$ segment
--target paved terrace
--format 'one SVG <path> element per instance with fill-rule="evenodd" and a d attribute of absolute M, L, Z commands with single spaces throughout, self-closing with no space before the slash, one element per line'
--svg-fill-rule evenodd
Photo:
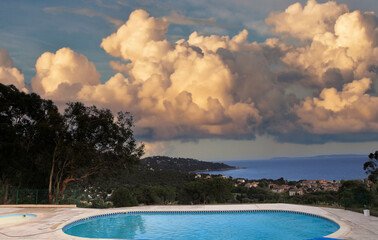
<path fill-rule="evenodd" d="M 40 207 L 34 208 L 0 208 L 0 215 L 15 214 L 36 214 L 37 217 L 23 223 L 8 225 L 0 225 L 0 239 L 19 239 L 17 240 L 36 239 L 71 240 L 88 239 L 86 238 L 73 237 L 62 232 L 62 228 L 67 224 L 76 220 L 96 215 L 118 212 L 137 211 L 195 211 L 228 210 L 288 210 L 304 212 L 319 215 L 331 219 L 339 224 L 342 227 L 336 232 L 326 237 L 333 238 L 355 240 L 378 240 L 378 218 L 371 216 L 367 217 L 362 214 L 340 209 L 327 208 L 288 204 L 243 204 L 241 205 L 204 205 L 182 206 L 178 205 L 168 206 L 144 206 L 123 208 L 103 209 L 69 208 L 52 208 L 54 207 L 44 208 Z"/>

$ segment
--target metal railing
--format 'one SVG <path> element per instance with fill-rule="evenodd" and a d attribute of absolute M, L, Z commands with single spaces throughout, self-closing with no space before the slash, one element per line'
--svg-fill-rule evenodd
<path fill-rule="evenodd" d="M 327 197 L 323 197 L 314 195 L 302 196 L 290 196 L 286 193 L 277 194 L 274 198 L 268 198 L 268 195 L 256 195 L 244 202 L 245 198 L 231 203 L 284 203 L 301 204 L 332 207 L 343 208 L 347 210 L 351 210 L 360 212 L 364 209 L 370 209 L 373 214 L 371 215 L 378 215 L 378 194 L 374 191 L 367 191 L 345 190 L 341 192 L 335 192 Z M 86 190 L 74 189 L 65 189 L 61 196 L 56 195 L 53 197 L 59 200 L 52 203 L 49 202 L 49 195 L 47 189 L 24 189 L 0 190 L 0 204 L 20 205 L 21 204 L 32 204 L 36 205 L 43 204 L 70 205 L 75 205 L 79 207 L 96 207 L 101 208 L 112 207 L 111 195 L 103 192 L 97 192 Z"/>
<path fill-rule="evenodd" d="M 0 203 L 3 204 L 17 205 L 22 204 L 36 204 L 34 205 L 43 204 L 69 205 L 73 204 L 80 205 L 81 199 L 85 196 L 82 196 L 82 191 L 75 189 L 68 189 L 64 190 L 62 195 L 58 197 L 58 192 L 54 195 L 54 199 L 58 199 L 58 201 L 54 201 L 54 203 L 49 203 L 49 194 L 48 190 L 44 189 L 13 189 L 5 191 L 0 189 Z"/>

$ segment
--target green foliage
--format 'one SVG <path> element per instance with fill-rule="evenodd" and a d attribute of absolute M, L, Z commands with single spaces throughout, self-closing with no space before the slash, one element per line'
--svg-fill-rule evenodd
<path fill-rule="evenodd" d="M 174 187 L 170 186 L 142 186 L 133 190 L 136 196 L 139 203 L 148 205 L 159 204 L 172 204 L 176 199 L 176 190 Z"/>
<path fill-rule="evenodd" d="M 268 183 L 264 181 L 260 181 L 262 182 L 259 182 L 258 187 L 263 188 L 264 188 L 268 187 Z"/>
<path fill-rule="evenodd" d="M 142 164 L 148 165 L 148 168 L 152 168 L 155 170 L 170 170 L 188 172 L 213 171 L 220 170 L 232 169 L 236 168 L 223 163 L 207 162 L 189 158 L 175 158 L 164 156 L 154 156 L 152 157 L 148 157 L 140 160 Z"/>
<path fill-rule="evenodd" d="M 185 184 L 182 190 L 180 202 L 188 204 L 196 204 L 217 203 L 225 203 L 234 198 L 231 192 L 232 188 L 232 181 L 226 179 L 218 178 L 212 178 L 214 179 L 196 181 Z"/>
<path fill-rule="evenodd" d="M 289 181 L 288 184 L 290 186 L 294 186 L 298 183 L 295 181 Z"/>
<path fill-rule="evenodd" d="M 368 155 L 369 159 L 369 161 L 365 162 L 363 168 L 368 175 L 369 173 L 369 181 L 370 179 L 373 183 L 377 182 L 378 178 L 378 151 L 375 151 L 375 153 L 371 153 Z"/>
<path fill-rule="evenodd" d="M 115 190 L 112 196 L 112 201 L 115 207 L 123 207 L 134 206 L 138 205 L 138 203 L 135 196 L 132 195 L 129 190 L 125 189 L 118 189 L 116 190 Z"/>
<path fill-rule="evenodd" d="M 251 202 L 275 202 L 279 200 L 280 194 L 272 192 L 266 188 L 256 187 L 258 188 L 251 188 L 248 190 L 247 197 L 249 198 Z"/>
<path fill-rule="evenodd" d="M 169 170 L 155 171 L 151 171 L 141 168 L 134 172 L 129 174 L 122 174 L 120 177 L 125 184 L 132 185 L 168 185 L 180 188 L 182 186 L 186 183 L 194 180 L 194 174 Z"/>
<path fill-rule="evenodd" d="M 346 180 L 348 181 L 343 181 L 341 182 L 342 184 L 339 190 L 339 192 L 342 192 L 346 190 L 358 192 L 367 192 L 367 189 L 364 183 L 358 180 Z"/>
<path fill-rule="evenodd" d="M 274 184 L 283 185 L 287 184 L 287 183 L 286 179 L 285 181 L 282 177 L 278 179 L 273 181 Z"/>
<path fill-rule="evenodd" d="M 291 196 L 293 197 L 288 197 L 287 202 L 297 204 L 321 205 L 335 205 L 339 203 L 339 198 L 337 192 L 327 191 L 318 191 L 310 194 Z"/>
<path fill-rule="evenodd" d="M 316 191 L 300 196 L 290 196 L 286 193 L 274 193 L 266 187 L 271 183 L 301 187 L 298 182 L 282 179 L 261 179 L 257 188 L 247 188 L 243 186 L 234 187 L 235 181 L 218 177 L 196 180 L 193 173 L 187 172 L 205 168 L 214 168 L 219 169 L 232 167 L 222 164 L 214 164 L 191 159 L 156 157 L 144 159 L 143 164 L 136 168 L 143 153 L 143 146 L 138 147 L 132 131 L 133 119 L 129 112 L 119 112 L 116 118 L 109 109 L 99 109 L 94 106 L 88 107 L 79 102 L 69 103 L 62 115 L 52 101 L 42 99 L 36 94 L 27 94 L 19 91 L 14 87 L 0 84 L 0 196 L 3 203 L 17 202 L 22 203 L 55 203 L 55 196 L 63 203 L 77 202 L 77 198 L 93 207 L 112 207 L 107 195 L 112 193 L 112 201 L 115 207 L 133 206 L 140 204 L 173 204 L 177 203 L 192 204 L 226 203 L 288 202 L 302 204 L 335 204 L 353 206 L 369 205 L 378 206 L 377 188 L 378 162 L 378 151 L 369 155 L 369 161 L 364 164 L 364 169 L 375 184 L 369 189 L 360 181 L 344 181 L 339 192 Z M 65 190 L 67 186 L 76 184 L 77 189 L 86 190 L 85 194 Z M 50 188 L 46 191 L 37 191 L 33 190 L 13 191 L 20 188 L 41 189 Z"/>
<path fill-rule="evenodd" d="M 48 182 L 48 164 L 44 161 L 51 158 L 56 132 L 56 126 L 61 126 L 62 118 L 58 111 L 57 107 L 50 101 L 41 99 L 37 94 L 25 94 L 13 86 L 6 86 L 0 83 L 0 180 L 0 184 L 3 190 L 11 187 L 44 188 Z M 3 198 L 3 202 L 7 202 L 6 195 Z"/>
<path fill-rule="evenodd" d="M 62 165 L 68 161 L 70 165 L 64 169 L 67 176 L 74 176 L 73 180 L 77 179 L 84 175 L 91 175 L 99 173 L 106 173 L 113 172 L 119 169 L 134 165 L 138 163 L 140 157 L 143 153 L 143 147 L 138 148 L 131 129 L 132 125 L 132 116 L 128 113 L 119 112 L 116 121 L 109 109 L 98 109 L 94 106 L 90 107 L 86 107 L 81 103 L 69 103 L 64 113 L 65 131 L 65 136 L 64 157 L 61 162 Z"/>
<path fill-rule="evenodd" d="M 368 191 L 368 190 L 365 184 L 364 185 L 361 181 L 353 180 L 349 180 L 347 181 L 343 181 L 341 186 L 339 190 L 340 196 L 341 197 L 344 204 L 347 208 L 359 207 L 363 207 L 367 205 L 370 205 L 372 199 L 373 193 Z"/>
<path fill-rule="evenodd" d="M 133 119 L 129 112 L 119 112 L 116 119 L 109 109 L 99 109 L 94 106 L 88 107 L 79 102 L 67 104 L 64 114 L 60 114 L 56 106 L 50 101 L 41 99 L 37 94 L 26 94 L 19 91 L 14 87 L 0 84 L 0 186 L 4 191 L 9 188 L 49 188 L 49 202 L 54 204 L 56 195 L 60 200 L 67 184 L 98 175 L 114 174 L 123 169 L 130 169 L 137 164 L 143 153 L 143 145 L 138 147 L 132 131 Z M 3 203 L 7 202 L 8 196 L 3 194 Z"/>

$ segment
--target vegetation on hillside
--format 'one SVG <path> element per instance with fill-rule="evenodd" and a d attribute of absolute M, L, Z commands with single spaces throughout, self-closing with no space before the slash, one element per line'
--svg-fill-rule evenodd
<path fill-rule="evenodd" d="M 164 156 L 154 156 L 152 157 L 147 157 L 141 160 L 141 164 L 151 169 L 158 170 L 171 170 L 187 172 L 213 171 L 236 169 L 237 168 L 223 163 L 209 162 L 188 158 L 175 158 Z"/>
<path fill-rule="evenodd" d="M 375 183 L 376 182 L 378 181 L 378 151 L 375 151 L 375 153 L 370 153 L 368 157 L 369 157 L 369 161 L 367 161 L 364 165 L 364 169 L 369 176 L 369 180 L 370 180 Z"/>
<path fill-rule="evenodd" d="M 118 171 L 130 168 L 138 163 L 143 153 L 143 145 L 138 146 L 134 138 L 132 129 L 133 123 L 132 117 L 129 113 L 119 112 L 116 119 L 109 109 L 99 109 L 94 106 L 88 107 L 79 102 L 69 103 L 62 115 L 52 101 L 42 99 L 35 93 L 28 94 L 21 92 L 13 86 L 0 85 L 0 186 L 3 191 L 3 203 L 9 201 L 8 188 L 22 188 L 49 189 L 49 202 L 54 203 L 59 200 L 68 184 L 99 175 L 113 174 Z"/>
<path fill-rule="evenodd" d="M 225 203 L 270 203 L 279 202 L 303 204 L 320 204 L 329 206 L 357 208 L 367 207 L 378 208 L 377 185 L 377 171 L 378 151 L 369 155 L 369 160 L 363 166 L 371 181 L 366 184 L 360 181 L 342 181 L 338 190 L 328 188 L 304 189 L 305 193 L 291 195 L 288 191 L 280 192 L 271 186 L 285 186 L 285 190 L 298 190 L 302 185 L 302 181 L 287 181 L 283 178 L 254 180 L 234 179 L 219 175 L 198 174 L 194 172 L 222 170 L 235 168 L 222 163 L 205 162 L 193 159 L 158 156 L 140 159 L 143 153 L 143 145 L 138 146 L 132 131 L 133 121 L 131 113 L 121 112 L 115 117 L 110 110 L 86 106 L 80 102 L 68 103 L 64 112 L 60 113 L 52 101 L 41 99 L 36 93 L 27 94 L 19 91 L 14 87 L 0 84 L 0 192 L 1 202 L 7 204 L 16 198 L 21 202 L 31 203 L 39 200 L 44 203 L 69 203 L 73 201 L 81 206 L 104 207 L 117 207 L 158 204 L 202 204 Z M 63 194 L 68 187 L 72 194 Z M 46 191 L 37 191 L 37 189 L 46 189 Z M 19 193 L 19 189 L 27 189 Z M 40 200 L 46 196 L 46 200 Z"/>

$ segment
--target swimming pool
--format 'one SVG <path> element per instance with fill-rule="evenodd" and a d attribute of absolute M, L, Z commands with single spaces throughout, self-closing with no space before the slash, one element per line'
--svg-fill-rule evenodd
<path fill-rule="evenodd" d="M 34 214 L 9 214 L 7 215 L 0 215 L 0 226 L 2 226 L 10 224 L 16 224 L 28 221 L 37 216 Z"/>
<path fill-rule="evenodd" d="M 244 239 L 257 240 L 269 239 L 282 240 L 300 240 L 316 238 L 325 236 L 335 232 L 339 229 L 339 225 L 334 222 L 319 216 L 305 213 L 273 210 L 253 210 L 249 211 L 226 211 L 204 212 L 138 212 L 118 213 L 96 216 L 76 221 L 67 225 L 63 229 L 64 233 L 78 237 L 97 238 L 128 239 L 176 239 L 180 240 L 199 239 L 234 239 L 240 240 Z"/>

